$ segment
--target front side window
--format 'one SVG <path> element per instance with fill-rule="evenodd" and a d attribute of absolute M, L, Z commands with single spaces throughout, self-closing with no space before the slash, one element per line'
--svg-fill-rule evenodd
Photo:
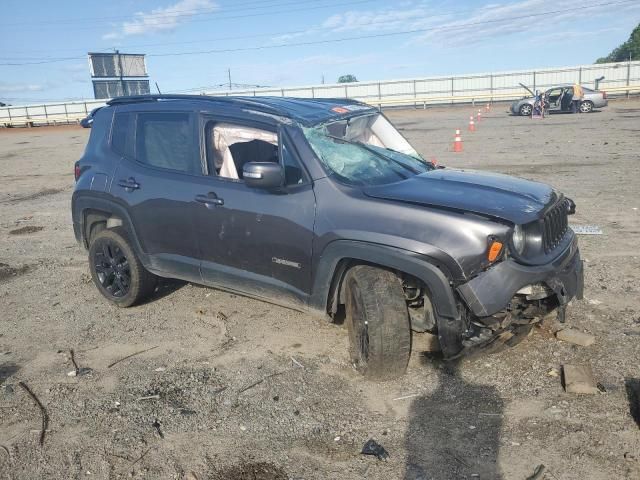
<path fill-rule="evenodd" d="M 195 175 L 202 173 L 197 146 L 195 140 L 190 114 L 186 113 L 164 112 L 160 113 L 142 113 L 137 115 L 136 142 L 136 159 L 141 163 L 160 168 L 173 170 Z"/>
<path fill-rule="evenodd" d="M 291 185 L 303 183 L 303 174 L 300 166 L 285 142 L 282 149 L 282 158 L 280 158 L 279 141 L 278 134 L 274 131 L 230 123 L 209 121 L 205 128 L 205 134 L 207 149 L 207 160 L 210 171 L 215 172 L 219 177 L 242 182 L 244 165 L 249 162 L 269 162 L 278 163 L 284 167 L 286 185 Z"/>
<path fill-rule="evenodd" d="M 434 169 L 433 165 L 424 161 L 404 138 L 383 116 L 376 114 L 338 121 L 311 128 L 302 128 L 305 136 L 314 151 L 326 167 L 342 181 L 352 185 L 376 185 L 396 182 Z"/>

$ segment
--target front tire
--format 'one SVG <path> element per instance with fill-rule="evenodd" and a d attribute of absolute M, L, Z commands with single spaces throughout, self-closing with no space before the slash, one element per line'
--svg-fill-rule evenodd
<path fill-rule="evenodd" d="M 594 106 L 593 102 L 587 100 L 580 103 L 579 109 L 581 113 L 591 113 L 593 110 Z"/>
<path fill-rule="evenodd" d="M 157 281 L 157 277 L 145 269 L 129 244 L 126 232 L 123 227 L 101 230 L 93 236 L 89 250 L 89 257 L 91 276 L 100 293 L 111 302 L 120 307 L 130 307 L 149 297 L 154 292 Z"/>
<path fill-rule="evenodd" d="M 410 322 L 402 285 L 399 278 L 391 272 L 365 265 L 352 267 L 345 278 L 346 296 L 346 322 L 348 327 L 351 359 L 356 369 L 368 379 L 377 380 L 385 380 L 402 376 L 406 370 L 411 350 L 411 337 Z"/>
<path fill-rule="evenodd" d="M 527 103 L 524 104 L 519 107 L 519 114 L 522 116 L 531 116 L 533 110 L 533 106 Z"/>

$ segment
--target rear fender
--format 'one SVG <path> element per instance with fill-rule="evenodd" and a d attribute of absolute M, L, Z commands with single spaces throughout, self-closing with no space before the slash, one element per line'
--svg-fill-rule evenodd
<path fill-rule="evenodd" d="M 74 223 L 74 231 L 78 242 L 88 248 L 87 227 L 86 222 L 91 219 L 91 211 L 96 211 L 108 213 L 110 217 L 106 220 L 108 229 L 114 226 L 123 226 L 127 232 L 132 247 L 145 267 L 149 267 L 149 258 L 144 252 L 129 215 L 126 209 L 112 200 L 99 197 L 94 194 L 86 195 L 80 192 L 73 194 L 72 206 Z"/>

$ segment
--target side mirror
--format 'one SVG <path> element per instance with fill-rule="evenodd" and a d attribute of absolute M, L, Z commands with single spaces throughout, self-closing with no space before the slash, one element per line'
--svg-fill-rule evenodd
<path fill-rule="evenodd" d="M 283 186 L 285 177 L 283 167 L 277 163 L 269 162 L 249 162 L 243 165 L 243 178 L 246 185 L 253 188 L 272 189 Z"/>

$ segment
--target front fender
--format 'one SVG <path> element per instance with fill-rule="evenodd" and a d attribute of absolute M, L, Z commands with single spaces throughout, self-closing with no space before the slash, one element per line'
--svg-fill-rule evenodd
<path fill-rule="evenodd" d="M 423 281 L 428 290 L 434 307 L 442 351 L 447 356 L 455 355 L 462 349 L 461 336 L 464 329 L 464 322 L 459 312 L 455 295 L 449 279 L 445 274 L 440 263 L 427 256 L 403 249 L 353 240 L 336 240 L 325 247 L 316 266 L 311 297 L 309 303 L 311 308 L 325 314 L 331 307 L 330 303 L 332 294 L 335 296 L 339 290 L 344 271 L 340 272 L 339 263 L 344 260 L 375 264 L 385 268 L 404 272 Z"/>

